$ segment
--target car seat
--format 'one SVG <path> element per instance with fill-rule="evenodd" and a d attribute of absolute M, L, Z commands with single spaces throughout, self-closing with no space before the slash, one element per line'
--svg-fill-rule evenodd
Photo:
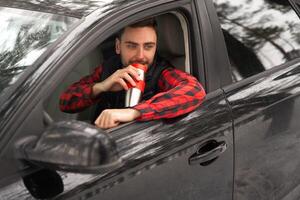
<path fill-rule="evenodd" d="M 160 15 L 156 17 L 158 28 L 158 54 L 162 57 L 169 61 L 171 63 L 178 69 L 182 70 L 183 71 L 187 71 L 188 63 L 186 59 L 185 52 L 185 39 L 182 25 L 179 19 L 176 15 L 171 13 L 167 13 L 167 14 Z"/>

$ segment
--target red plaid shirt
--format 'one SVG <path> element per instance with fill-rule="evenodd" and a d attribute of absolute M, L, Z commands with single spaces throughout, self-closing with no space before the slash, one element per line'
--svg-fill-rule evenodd
<path fill-rule="evenodd" d="M 142 115 L 136 120 L 143 121 L 164 118 L 173 118 L 192 111 L 196 109 L 202 102 L 206 94 L 200 83 L 192 76 L 179 70 L 171 68 L 167 68 L 161 74 L 158 82 L 159 92 L 148 100 L 141 102 L 133 108 L 139 111 Z M 81 79 L 80 81 L 73 84 L 60 96 L 60 109 L 63 111 L 72 113 L 80 111 L 98 102 L 101 97 L 101 93 L 98 98 L 92 98 L 92 86 L 100 80 L 100 76 L 102 71 L 102 67 L 97 67 L 94 72 L 94 73 Z"/>

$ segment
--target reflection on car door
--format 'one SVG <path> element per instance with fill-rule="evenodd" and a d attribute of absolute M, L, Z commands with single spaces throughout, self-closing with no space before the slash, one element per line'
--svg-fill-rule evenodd
<path fill-rule="evenodd" d="M 300 127 L 299 123 L 300 107 L 300 91 L 299 87 L 300 79 L 300 68 L 298 63 L 288 68 L 283 68 L 277 72 L 254 79 L 235 88 L 232 87 L 227 89 L 227 93 L 228 99 L 233 109 L 235 133 L 235 150 L 236 154 L 235 161 L 235 195 L 236 199 L 300 199 L 300 177 L 299 173 L 300 169 L 300 161 L 299 157 L 300 149 Z"/>
<path fill-rule="evenodd" d="M 90 181 L 81 186 L 69 191 L 62 195 L 57 199 L 62 199 L 68 197 L 84 198 L 88 196 L 92 199 L 128 199 L 181 199 L 232 199 L 233 175 L 233 162 L 232 123 L 228 106 L 224 98 L 223 92 L 220 90 L 208 95 L 204 103 L 195 111 L 183 117 L 166 121 L 157 121 L 142 123 L 135 123 L 124 126 L 114 130 L 110 133 L 115 140 L 121 156 L 124 162 L 123 166 L 107 174 L 96 177 Z"/>

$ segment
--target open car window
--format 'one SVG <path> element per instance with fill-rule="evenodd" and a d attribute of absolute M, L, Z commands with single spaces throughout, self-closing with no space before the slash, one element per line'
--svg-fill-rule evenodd
<path fill-rule="evenodd" d="M 63 91 L 65 91 L 67 87 L 83 78 L 83 77 L 92 73 L 96 67 L 100 66 L 104 60 L 106 60 L 115 55 L 115 35 L 113 32 L 112 35 L 102 42 L 95 48 L 93 49 L 80 60 L 73 68 L 55 90 L 50 96 L 45 104 L 46 112 L 56 121 L 75 119 L 92 123 L 91 119 L 95 118 L 96 105 L 89 107 L 81 112 L 72 114 L 61 112 L 59 108 L 59 98 Z M 176 68 L 191 74 L 189 50 L 189 34 L 186 20 L 183 15 L 178 12 L 170 12 L 156 16 L 155 15 L 158 27 L 158 46 L 157 53 L 162 57 L 172 63 Z"/>

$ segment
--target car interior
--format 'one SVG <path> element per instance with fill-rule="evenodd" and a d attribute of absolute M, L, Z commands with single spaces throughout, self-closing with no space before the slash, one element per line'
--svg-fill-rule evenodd
<path fill-rule="evenodd" d="M 59 108 L 59 96 L 67 87 L 73 83 L 79 81 L 83 77 L 93 72 L 94 68 L 101 65 L 102 61 L 115 53 L 114 51 L 115 35 L 112 35 L 94 49 L 78 63 L 60 85 L 58 86 L 45 103 L 45 110 L 54 121 L 68 120 L 73 119 L 90 122 L 94 115 L 96 106 L 90 107 L 79 113 L 71 114 L 61 112 Z M 170 12 L 156 16 L 158 35 L 158 52 L 160 56 L 166 59 L 174 65 L 178 69 L 190 73 L 190 63 L 189 52 L 189 45 L 188 28 L 187 23 L 183 15 L 177 12 Z"/>

